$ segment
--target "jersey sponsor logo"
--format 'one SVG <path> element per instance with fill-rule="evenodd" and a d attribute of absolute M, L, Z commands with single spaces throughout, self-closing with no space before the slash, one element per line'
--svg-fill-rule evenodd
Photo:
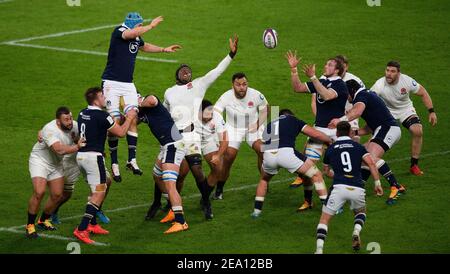
<path fill-rule="evenodd" d="M 413 86 L 417 86 L 417 82 L 413 80 L 412 83 Z"/>
<path fill-rule="evenodd" d="M 134 54 L 137 53 L 137 52 L 139 48 L 139 43 L 137 42 L 130 42 L 129 47 L 129 49 L 130 53 Z"/>
<path fill-rule="evenodd" d="M 401 88 L 401 94 L 403 95 L 407 93 L 407 92 L 406 88 Z"/>
<path fill-rule="evenodd" d="M 110 124 L 113 124 L 114 122 L 113 118 L 110 116 L 108 116 L 107 119 Z"/>
<path fill-rule="evenodd" d="M 254 107 L 254 102 L 253 101 L 249 101 L 248 104 L 249 109 L 250 108 Z"/>
<path fill-rule="evenodd" d="M 316 98 L 316 99 L 318 103 L 322 104 L 326 102 L 325 100 L 321 98 L 321 95 L 317 93 Z"/>
<path fill-rule="evenodd" d="M 260 96 L 259 96 L 262 101 L 265 99 L 264 95 L 260 94 Z"/>

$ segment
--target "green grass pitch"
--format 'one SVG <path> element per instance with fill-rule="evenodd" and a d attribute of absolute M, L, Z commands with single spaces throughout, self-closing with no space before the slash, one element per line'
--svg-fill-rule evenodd
<path fill-rule="evenodd" d="M 182 44 L 183 50 L 175 54 L 158 54 L 141 56 L 178 60 L 178 64 L 136 60 L 135 83 L 142 93 L 153 93 L 162 98 L 165 89 L 174 84 L 174 72 L 180 62 L 192 65 L 194 77 L 201 76 L 214 67 L 228 52 L 228 39 L 234 32 L 240 36 L 239 51 L 234 62 L 206 94 L 206 98 L 214 101 L 231 86 L 230 79 L 233 72 L 244 71 L 248 76 L 250 86 L 264 92 L 270 104 L 293 109 L 298 116 L 311 123 L 310 96 L 293 93 L 290 83 L 290 71 L 283 54 L 290 49 L 297 49 L 304 62 L 316 63 L 319 74 L 326 58 L 342 53 L 350 58 L 350 71 L 361 77 L 369 88 L 384 72 L 385 65 L 389 59 L 399 60 L 405 73 L 413 77 L 430 91 L 439 120 L 437 127 L 431 128 L 427 120 L 427 111 L 418 97 L 412 99 L 424 125 L 423 156 L 420 163 L 426 174 L 420 178 L 409 175 L 410 134 L 403 128 L 401 141 L 387 154 L 386 159 L 401 182 L 407 186 L 408 192 L 395 206 L 387 206 L 384 199 L 373 197 L 372 184 L 368 183 L 368 218 L 362 234 L 363 246 L 361 253 L 369 253 L 365 246 L 371 242 L 379 243 L 382 253 L 450 253 L 449 179 L 450 149 L 447 142 L 450 131 L 448 102 L 450 53 L 449 15 L 450 3 L 445 0 L 419 1 L 381 1 L 381 7 L 369 7 L 365 0 L 239 1 L 232 0 L 208 1 L 153 1 L 81 0 L 81 7 L 68 7 L 64 1 L 38 1 L 14 0 L 0 4 L 1 31 L 0 36 L 0 88 L 3 101 L 0 111 L 0 203 L 0 253 L 67 253 L 68 240 L 52 238 L 25 239 L 24 233 L 14 233 L 6 229 L 25 224 L 27 203 L 32 190 L 28 169 L 28 157 L 39 129 L 52 118 L 57 106 L 68 105 L 75 115 L 86 106 L 82 94 L 89 86 L 100 85 L 100 77 L 106 62 L 104 56 L 9 45 L 4 42 L 45 35 L 120 23 L 128 11 L 139 11 L 146 19 L 164 14 L 164 22 L 143 36 L 146 41 L 159 45 Z M 144 217 L 153 193 L 151 169 L 158 150 L 158 145 L 146 126 L 141 126 L 137 159 L 144 173 L 140 178 L 122 170 L 124 182 L 113 185 L 104 207 L 112 221 L 107 227 L 111 233 L 108 237 L 94 237 L 109 246 L 82 246 L 81 253 L 312 253 L 315 248 L 315 230 L 320 214 L 320 206 L 302 215 L 294 212 L 304 196 L 301 189 L 288 189 L 290 174 L 284 171 L 275 178 L 265 202 L 263 216 L 257 220 L 250 219 L 258 176 L 253 152 L 244 144 L 233 167 L 232 174 L 226 186 L 225 200 L 212 202 L 216 219 L 207 223 L 200 212 L 195 182 L 190 174 L 183 191 L 185 214 L 191 229 L 185 232 L 167 236 L 162 233 L 168 227 L 156 221 L 145 222 Z M 23 42 L 27 44 L 106 53 L 112 27 L 97 30 Z M 351 253 L 352 215 L 347 207 L 344 213 L 332 220 L 325 248 L 326 253 Z M 88 186 L 80 178 L 73 199 L 60 210 L 60 218 L 67 218 L 52 235 L 69 238 L 80 218 L 70 218 L 83 213 L 88 193 Z M 276 28 L 280 42 L 276 49 L 268 50 L 262 45 L 262 31 L 268 27 Z M 126 141 L 120 140 L 119 160 L 123 168 L 126 160 Z M 301 149 L 305 140 L 298 138 L 297 147 Z"/>

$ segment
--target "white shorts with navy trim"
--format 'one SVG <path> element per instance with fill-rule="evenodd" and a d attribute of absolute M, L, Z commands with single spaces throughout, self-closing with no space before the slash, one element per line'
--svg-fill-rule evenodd
<path fill-rule="evenodd" d="M 400 139 L 401 137 L 401 128 L 398 126 L 378 126 L 380 127 L 376 128 L 370 141 L 378 144 L 386 151 L 393 147 Z"/>
<path fill-rule="evenodd" d="M 106 184 L 107 180 L 110 176 L 108 171 L 105 166 L 104 158 L 102 154 L 98 152 L 77 152 L 77 162 L 83 175 L 85 178 L 92 192 L 96 191 L 98 185 L 102 184 Z"/>
<path fill-rule="evenodd" d="M 174 164 L 178 166 L 180 166 L 186 154 L 185 153 L 184 144 L 181 140 L 176 142 L 165 145 L 160 147 L 160 152 L 158 156 L 158 160 L 160 160 L 162 164 L 169 163 Z"/>
<path fill-rule="evenodd" d="M 323 206 L 322 211 L 326 213 L 331 215 L 335 215 L 338 210 L 343 207 L 346 202 L 350 202 L 350 209 L 357 210 L 366 207 L 365 196 L 365 189 L 359 187 L 355 187 L 343 184 L 339 184 L 337 185 L 333 185 L 332 189 L 328 196 L 326 205 Z"/>
<path fill-rule="evenodd" d="M 106 100 L 106 108 L 108 112 L 112 116 L 116 118 L 120 117 L 120 97 L 122 97 L 124 101 L 125 106 L 130 105 L 134 105 L 137 109 L 138 105 L 138 101 L 137 90 L 134 84 L 132 83 L 121 82 L 109 80 L 103 80 L 102 85 L 103 90 Z"/>
<path fill-rule="evenodd" d="M 305 155 L 312 160 L 316 161 L 320 160 L 321 156 L 322 156 L 324 143 L 318 140 L 308 137 L 305 150 Z M 315 129 L 323 133 L 329 137 L 334 141 L 337 139 L 336 133 L 336 129 L 331 129 L 322 127 L 314 126 Z"/>
<path fill-rule="evenodd" d="M 269 174 L 274 175 L 278 173 L 279 168 L 283 168 L 287 169 L 291 173 L 295 172 L 307 161 L 307 157 L 292 148 L 288 147 L 284 147 L 282 148 L 265 151 L 263 155 L 263 163 L 262 165 L 264 172 Z"/>

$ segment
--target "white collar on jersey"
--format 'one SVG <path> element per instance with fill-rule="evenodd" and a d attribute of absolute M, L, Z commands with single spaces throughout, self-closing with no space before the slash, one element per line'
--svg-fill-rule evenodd
<path fill-rule="evenodd" d="M 348 136 L 341 136 L 337 138 L 336 141 L 339 141 L 350 140 L 352 139 Z"/>
<path fill-rule="evenodd" d="M 360 92 L 364 90 L 368 90 L 366 88 L 362 87 L 358 89 L 354 96 L 355 99 L 356 97 L 359 93 Z"/>
<path fill-rule="evenodd" d="M 122 23 L 122 25 L 121 26 L 126 28 L 129 29 L 131 29 L 129 27 L 124 24 L 126 23 Z"/>
<path fill-rule="evenodd" d="M 88 105 L 88 109 L 95 110 L 102 110 L 100 107 L 96 106 L 94 106 Z"/>
<path fill-rule="evenodd" d="M 333 76 L 331 77 L 327 77 L 326 79 L 330 81 L 334 81 L 342 78 L 339 76 Z"/>

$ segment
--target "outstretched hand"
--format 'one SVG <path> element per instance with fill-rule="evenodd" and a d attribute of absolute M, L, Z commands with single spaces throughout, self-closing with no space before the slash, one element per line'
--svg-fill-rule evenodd
<path fill-rule="evenodd" d="M 311 65 L 307 65 L 303 66 L 303 71 L 306 76 L 310 78 L 314 76 L 315 76 L 316 73 L 315 64 L 309 64 Z"/>
<path fill-rule="evenodd" d="M 160 23 L 164 20 L 163 16 L 159 16 L 157 17 L 151 21 L 152 22 L 148 25 L 152 28 L 155 28 Z"/>
<path fill-rule="evenodd" d="M 229 42 L 230 50 L 233 54 L 237 54 L 236 53 L 238 49 L 238 42 L 239 38 L 236 33 L 235 35 L 234 33 L 234 37 L 229 38 Z"/>
<path fill-rule="evenodd" d="M 286 54 L 285 57 L 287 60 L 291 68 L 296 68 L 300 62 L 301 61 L 301 57 L 297 58 L 297 51 L 292 52 L 290 49 Z"/>
<path fill-rule="evenodd" d="M 163 52 L 172 53 L 177 51 L 182 48 L 180 45 L 173 45 L 169 46 L 163 49 Z"/>

